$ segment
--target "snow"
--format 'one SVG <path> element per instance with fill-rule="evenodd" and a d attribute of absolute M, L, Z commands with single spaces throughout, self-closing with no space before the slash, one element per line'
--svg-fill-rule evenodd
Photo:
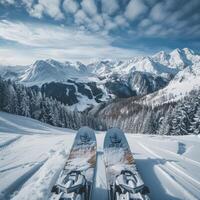
<path fill-rule="evenodd" d="M 177 137 L 155 136 L 137 136 L 129 135 L 128 139 L 130 146 L 134 149 L 133 152 L 135 155 L 137 165 L 145 183 L 148 185 L 151 191 L 150 197 L 154 199 L 159 199 L 160 196 L 163 199 L 199 199 L 200 193 L 200 179 L 199 174 L 200 170 L 199 165 L 199 158 L 195 157 L 196 151 L 191 150 L 193 149 L 191 148 L 199 146 L 199 136 L 181 136 Z M 180 147 L 180 143 L 185 144 L 186 148 L 185 152 L 180 155 L 178 152 Z M 192 151 L 190 156 L 187 155 L 187 151 Z M 157 194 L 156 197 L 152 194 Z"/>
<path fill-rule="evenodd" d="M 169 53 L 162 51 L 152 56 L 138 57 L 121 61 L 115 60 L 102 60 L 85 65 L 80 62 L 65 62 L 63 63 L 52 59 L 42 60 L 38 60 L 34 63 L 28 66 L 18 66 L 14 67 L 8 66 L 0 66 L 0 72 L 4 78 L 16 80 L 24 84 L 29 86 L 34 85 L 38 85 L 40 86 L 45 83 L 52 82 L 66 82 L 69 78 L 81 82 L 95 82 L 102 83 L 99 77 L 109 78 L 116 74 L 120 77 L 126 76 L 132 72 L 136 71 L 145 72 L 161 76 L 166 77 L 170 74 L 174 75 L 186 67 L 196 63 L 200 62 L 200 55 L 191 50 L 187 48 L 181 49 L 176 49 Z"/>
<path fill-rule="evenodd" d="M 187 67 L 183 70 L 179 72 L 169 84 L 164 88 L 152 94 L 147 95 L 144 99 L 148 104 L 163 104 L 167 102 L 173 101 L 177 101 L 179 100 L 188 94 L 193 90 L 198 90 L 200 87 L 200 62 L 196 63 L 191 66 Z"/>
<path fill-rule="evenodd" d="M 24 84 L 28 86 L 36 85 L 40 86 L 45 83 L 54 82 L 65 82 L 69 79 L 72 79 L 82 81 L 82 82 L 97 81 L 97 78 L 87 70 L 86 66 L 79 62 L 74 63 L 68 62 L 62 63 L 58 61 L 52 59 L 48 59 L 46 60 L 38 60 L 27 68 L 21 75 L 19 78 L 19 81 Z"/>
<path fill-rule="evenodd" d="M 7 66 L 0 66 L 0 74 L 5 79 L 11 79 L 19 82 L 27 86 L 37 85 L 40 86 L 45 83 L 53 82 L 57 82 L 69 84 L 68 80 L 73 80 L 75 83 L 71 83 L 76 89 L 76 96 L 79 102 L 68 107 L 72 110 L 76 109 L 80 111 L 84 111 L 88 108 L 94 107 L 99 104 L 94 98 L 90 99 L 85 95 L 81 94 L 77 89 L 76 83 L 81 83 L 95 82 L 97 86 L 101 89 L 103 94 L 101 100 L 103 102 L 115 98 L 115 95 L 109 94 L 109 90 L 105 85 L 106 82 L 115 81 L 121 81 L 130 86 L 131 85 L 129 81 L 133 75 L 134 72 L 141 72 L 150 74 L 155 77 L 160 76 L 170 81 L 168 86 L 156 93 L 145 97 L 149 103 L 150 99 L 152 104 L 156 104 L 165 103 L 169 101 L 176 101 L 185 96 L 189 92 L 194 89 L 199 89 L 200 77 L 199 71 L 200 55 L 187 48 L 176 49 L 169 53 L 162 51 L 152 56 L 138 57 L 134 57 L 131 59 L 121 61 L 113 60 L 103 60 L 91 63 L 89 65 L 85 65 L 79 62 L 65 62 L 63 63 L 52 59 L 42 60 L 38 60 L 34 63 L 28 66 L 19 66 L 15 67 Z M 143 86 L 141 86 L 142 82 L 138 81 L 139 85 L 135 84 L 135 87 L 131 86 L 132 90 L 135 89 L 136 91 Z M 91 90 L 85 83 L 84 88 Z M 70 91 L 65 91 L 67 95 Z M 162 102 L 164 98 L 165 102 Z"/>
<path fill-rule="evenodd" d="M 69 107 L 72 111 L 77 109 L 77 110 L 81 112 L 87 109 L 88 108 L 90 108 L 93 104 L 93 106 L 97 106 L 99 104 L 94 100 L 96 99 L 90 99 L 86 96 L 82 95 L 81 93 L 77 92 L 78 96 L 77 94 L 78 103 L 75 104 L 70 106 L 71 107 Z"/>
<path fill-rule="evenodd" d="M 49 199 L 51 187 L 55 184 L 57 178 L 66 161 L 70 149 L 73 143 L 75 131 L 67 129 L 58 128 L 47 125 L 32 119 L 27 118 L 0 112 L 0 199 L 41 200 L 45 200 Z M 195 200 L 200 198 L 200 159 L 199 155 L 200 147 L 200 136 L 162 136 L 152 135 L 126 134 L 127 140 L 128 141 L 139 171 L 143 180 L 150 190 L 150 198 L 154 200 L 176 200 L 189 199 Z M 107 199 L 107 188 L 103 152 L 103 144 L 105 135 L 104 131 L 96 133 L 97 143 L 97 162 L 95 178 L 95 183 L 93 193 L 93 199 L 98 200 Z"/>

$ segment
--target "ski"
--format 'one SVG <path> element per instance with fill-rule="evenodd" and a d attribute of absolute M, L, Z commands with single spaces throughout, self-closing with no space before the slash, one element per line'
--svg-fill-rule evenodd
<path fill-rule="evenodd" d="M 56 183 L 53 187 L 51 191 L 52 192 L 51 199 L 54 200 L 91 200 L 91 195 L 93 184 L 94 174 L 96 163 L 96 139 L 95 134 L 93 130 L 87 127 L 81 127 L 78 131 L 74 140 L 73 146 L 72 147 L 70 153 L 63 170 L 62 170 Z"/>
<path fill-rule="evenodd" d="M 107 185 L 108 185 L 109 200 L 151 200 L 148 196 L 149 191 L 148 187 L 145 186 L 143 181 L 138 171 L 132 154 L 128 143 L 124 134 L 120 129 L 116 128 L 112 128 L 107 131 L 104 141 L 104 157 L 106 172 Z"/>

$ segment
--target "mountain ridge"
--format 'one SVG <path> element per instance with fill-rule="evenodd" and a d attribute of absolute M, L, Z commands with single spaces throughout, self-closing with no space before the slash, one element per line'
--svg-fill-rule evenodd
<path fill-rule="evenodd" d="M 104 77 L 119 73 L 127 74 L 134 71 L 146 72 L 157 75 L 166 76 L 166 74 L 174 74 L 188 66 L 200 61 L 200 56 L 192 50 L 188 48 L 179 49 L 177 48 L 169 53 L 161 51 L 151 56 L 134 57 L 130 59 L 124 61 L 104 60 L 99 61 L 91 63 L 86 65 L 78 61 L 76 62 L 68 62 L 70 61 L 61 62 L 53 59 L 39 60 L 28 66 L 24 66 L 24 71 L 21 72 L 20 76 L 15 78 L 20 82 L 25 83 L 32 82 L 32 80 L 36 80 L 36 83 L 31 83 L 37 85 L 37 79 L 38 73 L 44 73 L 43 68 L 52 69 L 56 70 L 49 74 L 52 78 L 42 80 L 43 82 L 56 81 L 63 81 L 69 78 L 74 78 L 78 79 L 82 75 L 86 75 L 89 77 L 99 77 L 104 76 Z M 10 67 L 6 68 L 2 71 L 14 71 L 15 69 Z M 60 75 L 60 78 L 55 77 L 54 73 L 59 73 L 55 75 Z"/>
<path fill-rule="evenodd" d="M 156 94 L 155 92 L 160 90 L 168 92 L 164 90 L 171 82 L 175 85 L 177 75 L 183 71 L 190 77 L 190 71 L 184 70 L 189 67 L 192 68 L 200 63 L 200 55 L 196 53 L 192 50 L 187 48 L 179 49 L 177 48 L 170 52 L 160 51 L 152 56 L 134 57 L 128 60 L 122 61 L 106 60 L 102 60 L 86 65 L 78 61 L 76 62 L 61 62 L 52 59 L 38 60 L 29 66 L 19 67 L 15 70 L 15 67 L 8 67 L 0 68 L 0 72 L 3 79 L 10 79 L 23 84 L 29 87 L 36 86 L 43 89 L 44 94 L 52 94 L 48 86 L 43 87 L 45 84 L 54 86 L 52 88 L 57 88 L 54 98 L 57 98 L 64 95 L 63 99 L 59 98 L 61 102 L 66 103 L 73 109 L 77 108 L 82 111 L 92 106 L 95 106 L 99 103 L 107 101 L 110 99 L 119 98 L 126 98 L 134 96 L 144 96 L 150 94 L 146 97 L 149 101 L 151 99 L 151 93 Z M 70 98 L 69 93 L 74 101 L 65 101 Z M 98 94 L 94 94 L 94 90 L 98 90 Z M 59 88 L 57 83 L 61 83 Z M 200 75 L 196 73 L 198 77 Z"/>

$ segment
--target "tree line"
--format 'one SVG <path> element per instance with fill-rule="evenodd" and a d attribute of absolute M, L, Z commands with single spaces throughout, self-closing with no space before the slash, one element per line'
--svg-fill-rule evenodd
<path fill-rule="evenodd" d="M 109 104 L 97 114 L 106 120 L 108 127 L 118 127 L 122 129 L 127 132 L 136 133 L 150 134 L 171 135 L 179 135 L 196 134 L 200 134 L 200 90 L 190 92 L 185 98 L 184 98 L 176 102 L 171 102 L 160 105 L 153 106 L 153 105 L 144 104 L 132 98 L 125 99 L 121 99 L 110 104 Z"/>
<path fill-rule="evenodd" d="M 103 130 L 107 128 L 103 121 L 93 117 L 85 113 L 81 113 L 76 110 L 70 110 L 69 106 L 65 105 L 59 101 L 50 97 L 46 97 L 44 93 L 43 95 L 40 90 L 36 88 L 25 87 L 24 85 L 16 83 L 10 80 L 4 80 L 0 77 L 0 111 L 2 111 L 27 117 L 30 117 L 55 126 L 64 127 L 73 129 L 77 129 L 83 126 L 91 126 L 89 127 L 99 130 Z"/>
<path fill-rule="evenodd" d="M 176 102 L 171 102 L 155 106 L 141 103 L 134 98 L 121 99 L 117 99 L 112 102 L 107 103 L 107 105 L 103 106 L 99 105 L 99 109 L 95 108 L 88 112 L 79 112 L 76 110 L 70 110 L 70 107 L 51 97 L 46 97 L 45 94 L 42 94 L 39 88 L 35 88 L 25 87 L 24 85 L 18 84 L 9 80 L 2 80 L 0 77 L 0 110 L 3 111 L 36 119 L 55 126 L 77 129 L 83 126 L 88 126 L 97 130 L 105 130 L 110 127 L 118 127 L 127 132 L 149 134 L 172 135 L 200 134 L 200 90 L 193 91 L 184 98 Z"/>

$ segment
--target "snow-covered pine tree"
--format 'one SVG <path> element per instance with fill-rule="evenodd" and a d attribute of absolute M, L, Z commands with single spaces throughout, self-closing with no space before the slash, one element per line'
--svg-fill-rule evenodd
<path fill-rule="evenodd" d="M 197 110 L 194 116 L 193 121 L 191 125 L 191 127 L 192 133 L 197 135 L 200 134 L 200 105 L 197 109 Z"/>
<path fill-rule="evenodd" d="M 170 106 L 168 110 L 167 110 L 165 114 L 160 121 L 158 130 L 158 134 L 163 135 L 170 135 L 171 127 L 171 119 L 172 107 Z"/>
<path fill-rule="evenodd" d="M 188 129 L 187 125 L 189 124 L 189 119 L 187 114 L 185 105 L 180 102 L 179 102 L 177 106 L 176 106 L 174 111 L 172 115 L 172 119 L 171 123 L 172 123 L 171 131 L 170 135 L 187 135 L 188 133 Z"/>

